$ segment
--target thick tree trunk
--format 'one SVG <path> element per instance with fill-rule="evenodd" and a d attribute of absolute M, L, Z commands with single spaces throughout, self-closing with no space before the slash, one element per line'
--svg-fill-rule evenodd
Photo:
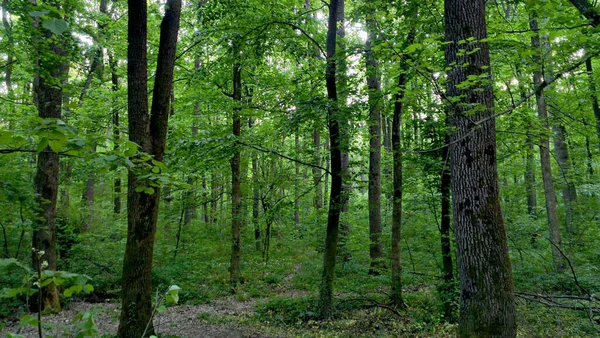
<path fill-rule="evenodd" d="M 341 208 L 343 203 L 342 188 L 342 157 L 340 123 L 338 114 L 339 106 L 336 82 L 336 36 L 336 30 L 339 0 L 330 0 L 327 39 L 327 47 L 326 86 L 329 101 L 327 115 L 330 138 L 331 173 L 332 177 L 326 235 L 323 263 L 323 272 L 317 308 L 319 317 L 329 317 L 333 308 L 333 284 L 337 251 Z"/>
<path fill-rule="evenodd" d="M 551 164 L 550 146 L 548 136 L 546 136 L 549 129 L 549 124 L 544 92 L 543 90 L 536 90 L 536 101 L 539 118 L 544 129 L 541 134 L 539 146 L 540 154 L 540 161 L 544 188 L 546 209 L 550 239 L 553 243 L 551 246 L 554 268 L 555 272 L 560 273 L 564 271 L 565 267 L 563 259 L 560 250 L 562 246 L 559 222 L 556 205 L 556 199 Z M 531 38 L 532 46 L 535 50 L 534 61 L 538 67 L 533 76 L 534 85 L 538 87 L 543 83 L 543 77 L 541 59 L 540 55 L 541 51 L 540 39 L 538 33 L 538 26 L 537 19 L 531 17 L 530 22 L 531 30 L 537 33 Z"/>
<path fill-rule="evenodd" d="M 46 147 L 43 151 L 38 154 L 36 171 L 34 179 L 34 188 L 37 205 L 36 216 L 34 220 L 32 239 L 32 246 L 34 250 L 32 257 L 34 271 L 38 271 L 38 267 L 44 261 L 48 262 L 47 270 L 57 270 L 56 229 L 55 222 L 59 177 L 59 155 L 50 149 L 50 147 Z M 35 48 L 38 55 L 45 54 L 52 55 L 45 63 L 39 62 L 36 66 L 35 95 L 37 99 L 37 105 L 39 117 L 45 119 L 60 119 L 62 106 L 62 80 L 66 75 L 66 71 L 68 66 L 65 62 L 65 52 L 60 45 L 63 40 L 59 37 L 53 37 L 52 33 L 45 30 L 44 34 L 47 40 L 35 40 Z M 42 301 L 44 310 L 50 312 L 59 312 L 61 309 L 58 288 L 52 283 L 43 289 Z M 54 79 L 61 79 L 58 85 Z M 38 253 L 44 251 L 42 256 L 38 257 Z M 35 28 L 38 28 L 37 22 L 34 22 Z"/>
<path fill-rule="evenodd" d="M 170 107 L 170 94 L 172 90 L 175 54 L 181 9 L 181 0 L 168 0 L 160 31 L 160 40 L 152 102 L 152 112 L 148 116 L 147 65 L 147 3 L 143 0 L 128 0 L 128 96 L 129 138 L 158 161 L 162 161 L 165 148 Z M 156 187 L 154 193 L 137 192 L 136 188 L 142 184 L 133 172 L 128 173 L 128 232 L 122 274 L 122 307 L 117 335 L 120 338 L 146 338 L 154 333 L 152 321 L 152 291 L 151 273 L 160 194 L 160 188 Z"/>
<path fill-rule="evenodd" d="M 377 38 L 377 29 L 373 18 L 375 9 L 371 7 L 367 16 L 366 25 L 368 34 L 365 48 L 367 85 L 368 89 L 369 113 L 369 134 L 370 138 L 369 147 L 369 173 L 368 196 L 369 213 L 370 255 L 371 262 L 369 272 L 369 274 L 379 275 L 381 269 L 385 269 L 384 246 L 381 237 L 382 230 L 381 217 L 381 116 L 383 96 L 381 92 L 381 82 L 379 72 L 379 66 L 373 52 L 372 47 Z"/>
<path fill-rule="evenodd" d="M 230 276 L 230 284 L 235 287 L 238 283 L 242 282 L 241 269 L 241 226 L 243 216 L 242 211 L 241 174 L 241 152 L 236 143 L 236 150 L 231 160 L 232 178 L 232 185 L 231 189 L 232 199 L 232 228 L 231 253 Z M 234 57 L 236 61 L 233 66 L 233 99 L 236 105 L 240 105 L 242 97 L 242 84 L 240 56 L 240 52 L 237 46 L 237 42 L 234 42 Z M 241 136 L 241 118 L 240 114 L 241 106 L 236 106 L 233 111 L 233 115 L 232 132 L 236 140 Z"/>
<path fill-rule="evenodd" d="M 445 54 L 448 67 L 448 96 L 451 100 L 449 107 L 450 124 L 453 129 L 449 151 L 451 172 L 453 211 L 456 239 L 459 282 L 461 293 L 459 326 L 458 335 L 462 337 L 516 337 L 516 311 L 510 261 L 500 203 L 496 157 L 496 143 L 493 94 L 488 44 L 480 41 L 487 38 L 485 15 L 485 0 L 445 0 L 445 39 L 448 43 Z M 481 79 L 467 88 L 460 88 L 463 83 L 473 77 Z M 458 41 L 469 41 L 474 38 L 472 42 L 463 44 Z"/>

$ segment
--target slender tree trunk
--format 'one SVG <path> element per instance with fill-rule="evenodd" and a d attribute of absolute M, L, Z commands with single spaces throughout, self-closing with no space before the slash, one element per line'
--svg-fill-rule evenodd
<path fill-rule="evenodd" d="M 394 97 L 394 108 L 391 135 L 393 162 L 392 217 L 391 263 L 391 300 L 397 307 L 404 307 L 402 292 L 402 279 L 401 246 L 402 212 L 403 211 L 402 202 L 403 186 L 402 177 L 403 173 L 402 160 L 402 125 L 404 105 L 403 101 L 408 80 L 407 68 L 405 64 L 397 80 L 398 90 Z M 409 45 L 413 43 L 415 38 L 416 30 L 414 27 L 407 33 L 406 44 Z"/>
<path fill-rule="evenodd" d="M 337 58 L 336 51 L 336 30 L 339 0 L 330 0 L 327 39 L 327 47 L 326 86 L 329 101 L 327 115 L 331 146 L 330 149 L 332 178 L 326 236 L 323 263 L 323 272 L 317 308 L 320 317 L 329 317 L 333 308 L 333 284 L 338 243 L 338 235 L 343 198 L 342 193 L 342 157 L 340 123 L 338 114 L 339 106 L 336 82 L 336 62 Z"/>
<path fill-rule="evenodd" d="M 448 88 L 450 125 L 453 129 L 449 151 L 452 183 L 452 201 L 457 250 L 457 256 L 461 296 L 458 336 L 463 337 L 516 337 L 516 314 L 514 292 L 504 224 L 500 204 L 496 156 L 496 142 L 493 93 L 488 43 L 479 41 L 487 38 L 485 15 L 485 0 L 445 0 L 445 39 L 448 43 L 445 53 L 448 68 Z M 473 77 L 481 79 L 467 88 L 461 88 L 461 84 Z M 462 44 L 458 41 L 469 41 L 474 38 L 472 42 Z M 480 122 L 475 127 L 472 121 Z"/>
<path fill-rule="evenodd" d="M 321 158 L 320 154 L 321 144 L 319 127 L 317 125 L 313 131 L 312 136 L 314 148 L 314 158 L 313 160 L 315 165 L 312 169 L 313 175 L 313 180 L 315 192 L 314 203 L 315 209 L 320 210 L 323 206 L 323 191 L 321 183 L 322 179 L 322 174 L 321 170 L 317 167 L 321 165 Z"/>
<path fill-rule="evenodd" d="M 108 55 L 111 72 L 111 88 L 113 93 L 112 110 L 113 136 L 116 150 L 118 149 L 118 142 L 120 138 L 119 110 L 116 96 L 119 89 L 119 80 L 117 71 L 118 61 L 114 59 L 113 55 L 109 51 Z M 114 195 L 113 200 L 113 211 L 116 215 L 121 213 L 121 175 L 117 170 L 113 186 Z"/>
<path fill-rule="evenodd" d="M 85 213 L 82 225 L 81 232 L 87 232 L 90 228 L 92 221 L 94 217 L 94 204 L 95 182 L 95 176 L 94 172 L 89 172 L 82 198 L 83 205 L 85 206 Z M 92 145 L 92 152 L 96 152 L 96 145 Z"/>
<path fill-rule="evenodd" d="M 371 261 L 369 274 L 379 275 L 381 269 L 385 269 L 384 248 L 381 236 L 382 231 L 381 218 L 381 116 L 383 96 L 381 92 L 381 81 L 379 73 L 379 66 L 371 46 L 377 41 L 377 28 L 373 18 L 375 9 L 371 7 L 367 16 L 366 25 L 367 29 L 366 52 L 366 71 L 368 92 L 369 110 L 369 134 L 370 138 L 369 147 L 369 176 L 368 193 L 369 215 L 370 247 L 370 257 Z"/>
<path fill-rule="evenodd" d="M 241 152 L 236 143 L 236 150 L 231 160 L 232 178 L 232 185 L 231 189 L 232 195 L 232 230 L 230 276 L 230 283 L 234 286 L 242 281 L 241 271 L 240 267 L 241 261 L 241 225 L 243 216 L 242 211 L 241 176 Z M 238 106 L 234 108 L 232 130 L 234 137 L 239 138 L 241 135 L 241 124 L 240 107 L 242 96 L 242 85 L 240 52 L 237 46 L 237 42 L 234 42 L 234 55 L 235 61 L 233 67 L 233 99 Z"/>
<path fill-rule="evenodd" d="M 33 251 L 32 257 L 34 272 L 45 260 L 48 264 L 46 270 L 57 270 L 56 229 L 55 222 L 59 177 L 59 155 L 48 146 L 38 154 L 36 171 L 34 179 L 34 188 L 37 205 L 36 216 L 34 220 L 32 239 L 32 246 L 35 251 L 45 253 L 40 257 Z M 65 59 L 65 52 L 61 46 L 63 41 L 61 37 L 54 36 L 48 31 L 42 31 L 46 38 L 44 41 L 37 39 L 33 42 L 38 58 L 41 53 L 52 56 L 45 62 L 37 62 L 36 67 L 35 93 L 39 117 L 45 119 L 60 119 L 62 106 L 62 79 L 66 76 L 67 66 Z M 61 308 L 58 289 L 55 284 L 51 283 L 43 289 L 42 294 L 43 310 L 50 312 L 59 312 Z M 34 19 L 34 29 L 40 29 L 36 21 Z M 61 79 L 58 85 L 54 79 Z"/>
<path fill-rule="evenodd" d="M 448 146 L 442 149 L 442 154 L 441 158 L 443 165 L 441 172 L 440 188 L 441 198 L 441 222 L 440 226 L 441 244 L 443 285 L 442 290 L 444 292 L 443 297 L 443 309 L 445 320 L 452 320 L 454 316 L 455 304 L 454 290 L 455 286 L 453 265 L 451 249 L 451 240 L 450 236 L 451 220 L 451 174 L 449 168 Z M 447 135 L 444 143 L 449 144 L 451 138 Z"/>
<path fill-rule="evenodd" d="M 565 217 L 568 234 L 572 237 L 575 235 L 575 230 L 573 224 L 573 205 L 576 201 L 577 197 L 576 189 L 571 176 L 571 168 L 569 152 L 566 140 L 566 133 L 563 125 L 555 121 L 552 125 L 554 146 L 556 157 L 559 167 L 562 179 L 562 190 L 563 202 L 565 209 Z"/>
<path fill-rule="evenodd" d="M 541 169 L 546 203 L 546 209 L 550 239 L 552 242 L 551 248 L 555 272 L 560 273 L 564 271 L 565 267 L 560 251 L 562 247 L 560 229 L 556 205 L 556 200 L 551 165 L 550 147 L 548 135 L 549 124 L 544 92 L 543 90 L 536 90 L 536 101 L 539 118 L 543 128 L 539 144 Z M 538 87 L 542 84 L 543 78 L 541 59 L 540 55 L 541 51 L 540 39 L 538 33 L 538 26 L 537 19 L 531 17 L 530 22 L 531 30 L 537 33 L 531 38 L 532 46 L 535 50 L 534 61 L 538 67 L 533 76 L 534 85 Z"/>
<path fill-rule="evenodd" d="M 596 131 L 598 138 L 597 138 L 599 150 L 600 148 L 600 107 L 598 101 L 597 91 L 596 86 L 596 82 L 594 78 L 593 72 L 592 59 L 588 58 L 586 61 L 586 69 L 588 76 L 589 83 L 590 97 L 592 101 L 592 106 L 594 114 L 596 125 Z"/>
<path fill-rule="evenodd" d="M 524 175 L 526 186 L 527 206 L 527 210 L 528 214 L 532 217 L 537 218 L 537 201 L 535 188 L 535 184 L 534 153 L 534 145 L 532 133 L 528 131 L 527 135 L 526 146 L 526 151 L 527 151 L 525 160 L 526 164 L 525 175 Z"/>
<path fill-rule="evenodd" d="M 300 173 L 300 164 L 296 162 L 295 165 L 295 175 L 294 179 L 295 183 L 294 196 L 294 228 L 296 231 L 299 230 L 300 222 L 300 203 L 299 199 L 300 195 L 300 180 L 301 182 Z M 296 132 L 295 137 L 295 148 L 296 154 L 300 154 L 300 141 L 299 136 Z"/>
<path fill-rule="evenodd" d="M 2 21 L 4 29 L 5 38 L 7 39 L 9 46 L 13 45 L 12 28 L 9 21 L 8 0 L 3 0 L 1 8 L 2 8 Z M 12 51 L 8 51 L 7 56 L 5 70 L 5 75 L 4 79 L 7 90 L 7 94 L 9 99 L 13 99 L 12 80 L 13 58 Z"/>
<path fill-rule="evenodd" d="M 162 161 L 165 148 L 171 100 L 170 96 L 173 86 L 173 77 L 176 45 L 182 4 L 180 0 L 167 0 L 165 14 L 161 23 L 159 48 L 152 100 L 152 112 L 148 115 L 147 32 L 147 3 L 143 0 L 128 0 L 128 95 L 129 139 L 140 146 L 141 150 L 153 155 L 155 160 Z M 128 173 L 128 233 L 123 264 L 121 301 L 122 306 L 117 336 L 121 338 L 144 338 L 154 334 L 152 319 L 152 291 L 151 273 L 160 194 L 160 188 L 156 186 L 154 194 L 136 191 L 137 187 L 143 184 L 132 171 Z"/>

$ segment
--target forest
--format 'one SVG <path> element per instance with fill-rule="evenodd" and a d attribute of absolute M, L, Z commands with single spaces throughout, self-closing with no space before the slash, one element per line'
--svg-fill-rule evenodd
<path fill-rule="evenodd" d="M 600 5 L 590 0 L 444 0 L 404 1 L 356 0 L 1 0 L 0 43 L 0 261 L 0 336 L 16 337 L 600 337 L 600 188 L 600 106 L 598 99 L 600 56 Z"/>

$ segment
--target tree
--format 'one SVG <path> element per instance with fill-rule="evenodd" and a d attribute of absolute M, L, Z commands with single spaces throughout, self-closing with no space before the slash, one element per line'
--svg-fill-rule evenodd
<path fill-rule="evenodd" d="M 128 33 L 128 100 L 129 140 L 139 145 L 140 150 L 154 156 L 154 161 L 162 161 L 166 144 L 167 128 L 170 108 L 176 45 L 182 4 L 181 0 L 169 0 L 166 5 L 166 9 L 160 29 L 160 41 L 152 100 L 152 109 L 149 116 L 147 88 L 147 5 L 145 0 L 129 0 L 128 5 L 129 12 Z M 152 315 L 152 290 L 151 273 L 160 194 L 160 187 L 156 187 L 152 193 L 143 192 L 137 187 L 143 187 L 144 182 L 139 179 L 133 171 L 128 173 L 128 234 L 123 265 L 122 288 L 122 308 L 117 336 L 124 338 L 143 337 L 153 334 Z"/>
<path fill-rule="evenodd" d="M 459 337 L 516 337 L 516 311 L 510 262 L 503 219 L 500 206 L 496 157 L 496 142 L 493 94 L 491 79 L 489 49 L 486 39 L 485 0 L 446 0 L 444 4 L 445 40 L 447 44 L 445 55 L 448 71 L 448 109 L 452 132 L 450 142 L 450 159 L 454 224 L 456 237 L 460 293 Z"/>
<path fill-rule="evenodd" d="M 58 257 L 56 246 L 56 227 L 55 223 L 59 173 L 59 154 L 48 145 L 38 154 L 36 173 L 34 179 L 34 189 L 37 197 L 38 207 L 32 238 L 33 242 L 32 246 L 34 250 L 32 256 L 34 270 L 45 261 L 48 265 L 47 270 L 56 270 Z M 38 21 L 34 19 L 34 28 L 39 31 L 33 33 L 37 36 L 34 40 L 37 59 L 34 86 L 39 117 L 45 119 L 60 119 L 62 107 L 62 87 L 68 65 L 65 58 L 66 53 L 62 46 L 65 38 L 61 35 L 56 36 L 51 31 L 41 28 Z M 57 312 L 61 309 L 59 298 L 59 292 L 55 284 L 51 283 L 45 289 L 43 296 L 43 307 L 46 311 Z M 55 5 L 55 9 L 60 9 L 60 5 Z M 44 254 L 38 257 L 38 252 Z M 44 57 L 43 63 L 39 60 Z"/>
<path fill-rule="evenodd" d="M 323 264 L 323 271 L 318 303 L 319 317 L 328 317 L 332 311 L 333 297 L 333 282 L 335 274 L 335 266 L 337 253 L 340 216 L 343 204 L 342 183 L 342 177 L 343 173 L 342 164 L 341 123 L 339 113 L 339 105 L 336 80 L 336 52 L 337 28 L 340 0 L 331 0 L 329 8 L 327 39 L 326 80 L 327 95 L 329 102 L 327 109 L 327 119 L 330 137 L 331 185 Z"/>
<path fill-rule="evenodd" d="M 378 275 L 380 269 L 385 268 L 384 251 L 381 235 L 382 230 L 381 219 L 381 113 L 383 96 L 381 90 L 381 79 L 380 79 L 378 62 L 375 57 L 372 47 L 377 40 L 375 21 L 375 11 L 374 6 L 368 3 L 369 6 L 366 21 L 367 33 L 368 33 L 365 45 L 366 68 L 369 108 L 369 179 L 368 191 L 370 246 L 370 255 L 371 261 L 369 273 Z"/>

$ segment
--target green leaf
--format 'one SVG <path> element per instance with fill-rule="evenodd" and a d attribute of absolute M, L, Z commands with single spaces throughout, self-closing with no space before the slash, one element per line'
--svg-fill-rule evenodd
<path fill-rule="evenodd" d="M 43 151 L 48 145 L 48 139 L 44 137 L 44 138 L 41 139 L 37 146 L 36 151 L 39 153 Z"/>
<path fill-rule="evenodd" d="M 9 144 L 12 140 L 13 133 L 8 131 L 0 131 L 0 144 Z"/>
<path fill-rule="evenodd" d="M 166 299 L 169 303 L 173 304 L 177 304 L 179 299 L 178 294 L 181 289 L 179 286 L 175 285 L 171 285 L 168 290 L 167 293 Z"/>
<path fill-rule="evenodd" d="M 23 316 L 20 321 L 20 326 L 30 326 L 37 327 L 38 321 L 36 317 L 32 315 L 28 314 L 28 315 Z"/>
<path fill-rule="evenodd" d="M 64 147 L 64 145 L 62 142 L 54 140 L 49 140 L 48 143 L 50 147 L 53 151 L 57 153 L 61 151 Z"/>
<path fill-rule="evenodd" d="M 49 14 L 51 12 L 48 10 L 44 11 L 35 11 L 29 12 L 29 15 L 32 17 L 41 17 Z"/>
<path fill-rule="evenodd" d="M 137 193 L 144 191 L 145 191 L 146 187 L 144 186 L 139 186 L 135 188 L 135 192 L 139 192 Z"/>
<path fill-rule="evenodd" d="M 49 30 L 54 34 L 59 35 L 63 33 L 67 30 L 69 25 L 68 24 L 65 20 L 52 18 L 50 19 L 44 20 L 42 23 L 42 27 L 43 27 Z"/>

